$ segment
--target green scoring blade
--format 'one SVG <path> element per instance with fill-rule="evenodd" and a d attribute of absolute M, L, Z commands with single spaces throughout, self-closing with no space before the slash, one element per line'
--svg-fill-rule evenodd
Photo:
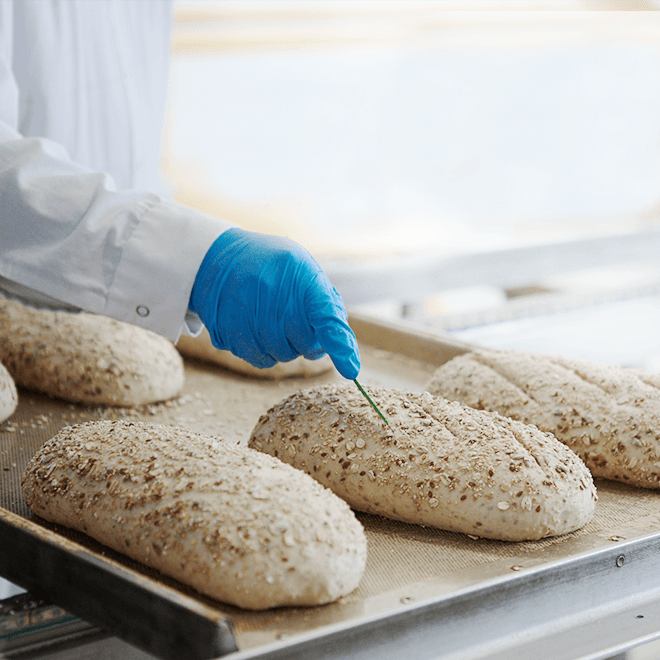
<path fill-rule="evenodd" d="M 360 391 L 364 396 L 373 408 L 387 425 L 389 425 L 388 421 L 379 409 L 356 379 L 354 381 L 356 385 Z"/>

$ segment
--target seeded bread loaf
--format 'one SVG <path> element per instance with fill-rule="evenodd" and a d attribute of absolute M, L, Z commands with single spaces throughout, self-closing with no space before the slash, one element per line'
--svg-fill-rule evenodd
<path fill-rule="evenodd" d="M 483 350 L 455 357 L 435 371 L 427 387 L 431 393 L 461 402 L 473 408 L 494 411 L 511 418 L 535 425 L 542 430 L 551 433 L 581 456 L 593 475 L 650 488 L 660 488 L 660 390 L 656 377 L 639 370 L 623 369 L 582 360 L 512 351 L 487 351 Z"/>
<path fill-rule="evenodd" d="M 76 403 L 134 406 L 173 398 L 180 393 L 184 382 L 183 360 L 171 342 L 150 331 L 106 317 L 87 313 L 72 313 L 33 309 L 0 297 L 0 360 L 7 368 L 18 386 Z"/>
<path fill-rule="evenodd" d="M 273 407 L 260 419 L 252 433 L 249 445 L 304 470 L 345 500 L 355 509 L 403 521 L 490 538 L 518 541 L 563 534 L 579 528 L 591 520 L 597 495 L 589 471 L 576 455 L 550 435 L 535 428 L 491 413 L 483 412 L 430 395 L 375 388 L 368 390 L 390 424 L 386 427 L 355 386 L 322 386 L 296 393 Z"/>
<path fill-rule="evenodd" d="M 326 372 L 332 368 L 332 361 L 328 355 L 316 360 L 310 360 L 300 356 L 288 362 L 278 362 L 272 367 L 262 369 L 255 367 L 246 361 L 233 355 L 230 351 L 216 349 L 213 345 L 208 331 L 204 328 L 198 336 L 182 335 L 175 346 L 183 356 L 195 358 L 218 365 L 231 371 L 256 378 L 273 379 L 278 379 L 296 377 L 313 377 Z"/>
<path fill-rule="evenodd" d="M 245 608 L 262 609 L 285 605 L 315 605 L 330 602 L 354 590 L 360 579 L 366 562 L 366 541 L 362 527 L 346 504 L 302 472 L 246 447 L 172 427 L 104 420 L 66 428 L 44 445 L 27 467 L 22 484 L 27 505 L 37 516 L 82 531 L 108 546 L 185 583 L 212 598 Z"/>
<path fill-rule="evenodd" d="M 17 406 L 18 400 L 16 388 L 13 380 L 6 368 L 0 362 L 0 423 L 11 417 Z"/>

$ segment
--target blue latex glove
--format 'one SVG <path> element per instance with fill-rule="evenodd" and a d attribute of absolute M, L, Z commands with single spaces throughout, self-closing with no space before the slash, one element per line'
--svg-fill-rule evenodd
<path fill-rule="evenodd" d="M 189 308 L 198 314 L 206 327 L 216 348 L 226 350 L 260 368 L 273 366 L 277 362 L 287 362 L 301 355 L 315 360 L 327 353 L 342 376 L 351 380 L 357 377 L 360 367 L 360 358 L 356 339 L 348 324 L 346 312 L 340 297 L 317 263 L 303 247 L 288 239 L 233 228 L 224 232 L 209 249 L 198 271 L 191 294 Z"/>

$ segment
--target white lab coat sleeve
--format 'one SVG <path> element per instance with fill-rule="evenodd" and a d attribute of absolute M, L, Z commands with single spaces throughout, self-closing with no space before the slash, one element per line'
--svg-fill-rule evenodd
<path fill-rule="evenodd" d="M 211 244 L 231 224 L 176 204 L 165 202 L 154 194 L 133 190 L 117 190 L 111 178 L 71 161 L 63 147 L 47 139 L 21 136 L 17 129 L 17 90 L 11 67 L 11 2 L 0 0 L 0 276 L 73 307 L 105 315 L 143 327 L 175 340 L 185 327 L 194 333 L 201 325 L 187 309 L 190 294 L 198 267 Z"/>
<path fill-rule="evenodd" d="M 212 242 L 231 225 L 212 217 L 160 199 L 155 195 L 139 191 L 116 191 L 109 177 L 70 162 L 62 148 L 46 139 L 14 137 L 0 141 L 0 276 L 75 307 L 132 323 L 176 340 L 183 329 L 190 294 L 198 268 Z M 0 137 L 10 137 L 5 125 L 0 124 Z"/>
<path fill-rule="evenodd" d="M 201 330 L 202 324 L 198 317 L 187 309 L 192 288 L 197 271 L 208 249 L 218 236 L 233 225 L 191 210 L 179 205 L 162 201 L 150 207 L 142 214 L 122 252 L 115 271 L 106 306 L 102 313 L 115 318 L 146 327 L 175 341 L 182 330 L 182 320 L 186 321 L 185 328 L 192 334 L 196 334 Z M 145 277 L 149 285 L 144 284 Z"/>

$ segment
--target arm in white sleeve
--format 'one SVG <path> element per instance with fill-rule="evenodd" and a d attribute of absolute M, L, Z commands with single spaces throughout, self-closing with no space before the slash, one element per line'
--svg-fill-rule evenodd
<path fill-rule="evenodd" d="M 0 0 L 0 276 L 77 308 L 106 315 L 144 327 L 176 341 L 183 327 L 190 294 L 198 268 L 211 244 L 230 224 L 175 204 L 163 202 L 155 195 L 146 192 L 117 190 L 111 178 L 72 162 L 63 147 L 47 139 L 23 137 L 17 130 L 17 90 L 11 67 L 10 27 L 8 23 L 12 3 Z"/>

